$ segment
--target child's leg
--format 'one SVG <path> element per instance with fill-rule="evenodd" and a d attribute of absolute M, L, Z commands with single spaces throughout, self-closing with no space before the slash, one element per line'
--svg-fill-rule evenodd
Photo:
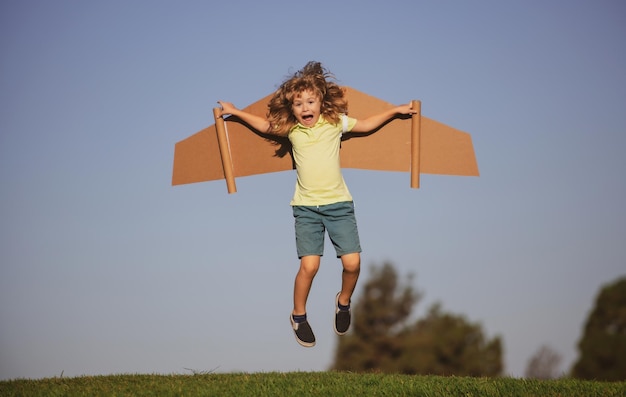
<path fill-rule="evenodd" d="M 320 256 L 314 255 L 302 256 L 300 267 L 295 279 L 294 288 L 294 308 L 292 314 L 301 315 L 306 313 L 306 304 L 313 280 L 319 268 L 321 259 Z"/>
<path fill-rule="evenodd" d="M 351 297 L 355 289 L 358 279 L 360 271 L 360 255 L 359 252 L 342 255 L 341 259 L 343 267 L 342 278 L 342 286 L 339 298 L 339 303 L 345 306 L 349 305 Z"/>

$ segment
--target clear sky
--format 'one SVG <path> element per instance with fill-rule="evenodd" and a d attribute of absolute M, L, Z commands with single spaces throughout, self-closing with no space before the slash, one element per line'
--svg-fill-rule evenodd
<path fill-rule="evenodd" d="M 504 338 L 506 374 L 522 377 L 528 358 L 545 343 L 564 357 L 562 370 L 568 370 L 577 356 L 576 344 L 600 286 L 626 274 L 626 45 L 626 5 L 621 1 L 315 1 L 34 1 L 11 0 L 0 3 L 0 378 L 70 376 L 87 374 L 326 370 L 331 364 L 337 340 L 332 329 L 332 308 L 342 269 L 329 244 L 307 306 L 319 343 L 309 350 L 297 345 L 289 325 L 293 279 L 298 268 L 289 203 L 296 178 L 292 171 L 237 179 L 238 192 L 229 196 L 223 181 L 171 187 L 174 144 L 213 123 L 212 109 L 220 98 L 243 107 L 271 93 L 284 78 L 310 60 L 322 61 L 342 83 L 394 104 L 420 98 L 424 115 L 472 134 L 481 177 L 422 176 L 420 189 L 409 189 L 409 174 L 348 170 L 344 174 L 355 200 L 363 249 L 363 282 L 371 266 L 390 261 L 402 277 L 415 273 L 414 286 L 425 295 L 414 313 L 419 316 L 434 302 L 483 326 L 486 336 Z"/>

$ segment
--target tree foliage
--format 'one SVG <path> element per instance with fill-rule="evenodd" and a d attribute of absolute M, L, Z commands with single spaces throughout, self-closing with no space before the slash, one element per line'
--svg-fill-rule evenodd
<path fill-rule="evenodd" d="M 594 308 L 587 319 L 583 335 L 578 345 L 580 355 L 572 370 L 572 376 L 583 379 L 590 379 L 610 381 L 626 380 L 626 276 L 602 287 L 597 297 Z"/>
<path fill-rule="evenodd" d="M 398 330 L 402 328 L 411 313 L 414 303 L 418 301 L 420 297 L 408 283 L 400 288 L 402 292 L 397 293 L 398 285 L 397 275 L 394 268 L 390 264 L 386 264 L 381 268 L 372 267 L 372 278 L 364 283 L 363 291 L 359 299 L 353 306 L 352 332 L 341 337 L 337 348 L 334 369 L 340 370 L 367 371 L 379 370 L 392 365 L 402 352 L 402 343 L 396 336 Z"/>
<path fill-rule="evenodd" d="M 477 376 L 493 376 L 500 375 L 502 371 L 502 351 L 500 338 L 486 340 L 480 325 L 468 322 L 463 316 L 443 312 L 440 305 L 434 305 L 425 317 L 411 323 L 409 319 L 414 305 L 420 299 L 420 295 L 410 286 L 411 276 L 405 285 L 399 287 L 397 274 L 392 265 L 387 263 L 380 268 L 373 267 L 371 278 L 365 283 L 363 292 L 354 306 L 352 331 L 339 339 L 333 369 L 363 372 L 370 371 L 389 373 Z"/>
<path fill-rule="evenodd" d="M 526 378 L 547 380 L 548 379 L 556 379 L 559 375 L 559 369 L 562 359 L 561 355 L 549 347 L 544 345 L 529 359 L 525 373 Z"/>

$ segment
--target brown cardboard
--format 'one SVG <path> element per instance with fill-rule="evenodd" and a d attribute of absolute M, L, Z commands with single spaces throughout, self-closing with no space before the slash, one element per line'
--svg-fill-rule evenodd
<path fill-rule="evenodd" d="M 411 188 L 419 187 L 419 173 L 471 176 L 479 176 L 477 164 L 470 135 L 424 116 L 418 111 L 416 115 L 396 117 L 377 130 L 366 134 L 345 133 L 341 151 L 341 163 L 343 168 L 411 172 Z M 223 120 L 218 117 L 219 111 L 215 109 L 216 123 L 177 143 L 175 147 L 172 184 L 176 185 L 222 179 L 226 179 L 229 193 L 236 192 L 235 178 L 239 177 L 295 169 L 290 153 L 284 149 L 288 146 L 288 139 L 257 132 L 235 117 L 230 116 Z M 394 105 L 345 86 L 349 106 L 349 116 L 359 119 L 378 113 Z M 265 116 L 270 95 L 243 109 L 250 113 Z M 420 101 L 414 101 L 414 108 L 421 109 Z M 224 124 L 224 132 L 219 134 L 220 124 Z M 222 136 L 221 143 L 217 136 Z"/>

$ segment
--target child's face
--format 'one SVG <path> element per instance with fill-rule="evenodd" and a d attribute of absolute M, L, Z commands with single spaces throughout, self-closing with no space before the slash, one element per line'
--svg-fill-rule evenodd
<path fill-rule="evenodd" d="M 312 127 L 319 119 L 321 108 L 320 98 L 316 94 L 311 91 L 303 91 L 294 98 L 292 105 L 292 111 L 297 121 L 305 127 Z"/>

